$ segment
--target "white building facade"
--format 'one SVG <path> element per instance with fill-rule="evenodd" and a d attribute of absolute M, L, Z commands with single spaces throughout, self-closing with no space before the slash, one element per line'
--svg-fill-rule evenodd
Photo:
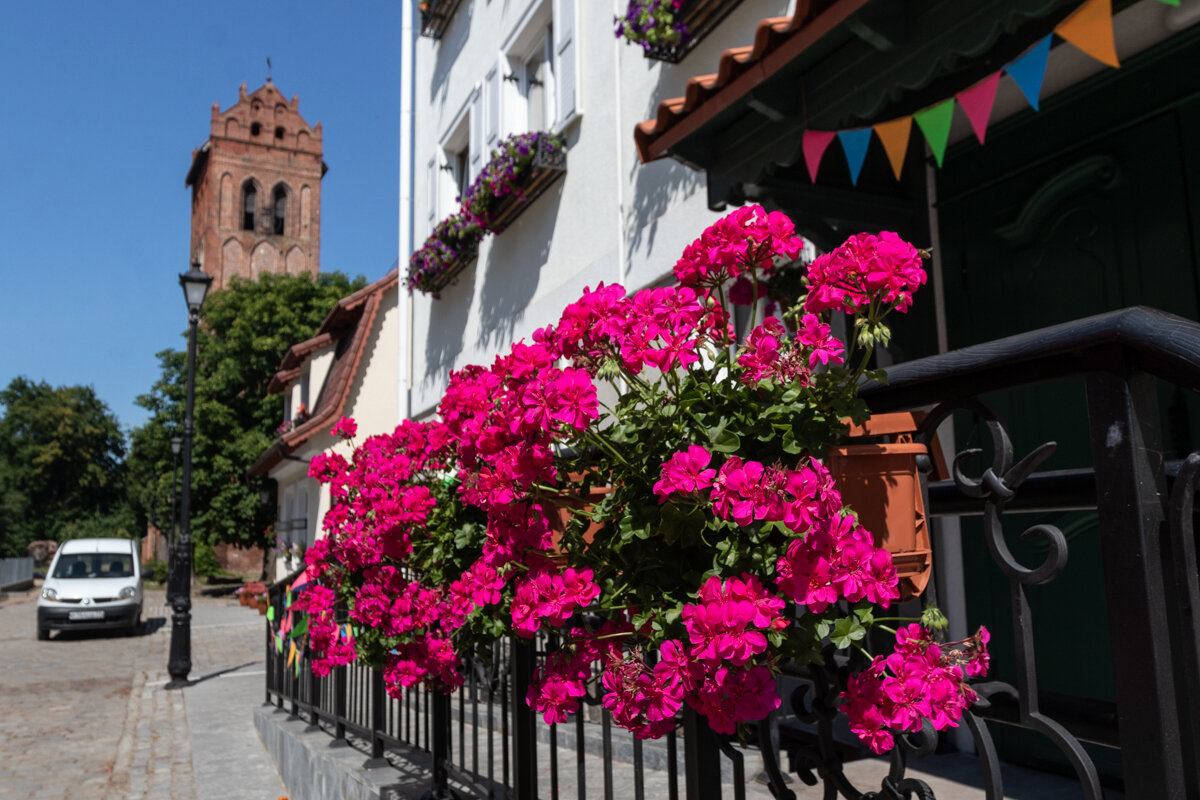
<path fill-rule="evenodd" d="M 525 207 L 502 233 L 483 238 L 477 257 L 437 299 L 416 291 L 400 306 L 400 417 L 420 418 L 434 413 L 451 371 L 469 364 L 488 364 L 511 343 L 556 320 L 564 306 L 578 298 L 585 286 L 619 283 L 630 291 L 667 280 L 681 250 L 719 215 L 708 209 L 704 175 L 668 160 L 640 166 L 633 142 L 633 124 L 653 114 L 660 98 L 683 94 L 696 69 L 716 62 L 724 45 L 753 39 L 756 24 L 764 18 L 789 12 L 791 0 L 741 0 L 678 65 L 646 58 L 641 48 L 614 37 L 614 16 L 625 14 L 627 0 L 464 0 L 433 5 L 453 8 L 438 39 L 419 35 L 423 20 L 410 3 L 404 34 L 401 152 L 401 270 L 440 220 L 458 211 L 458 199 L 506 135 L 545 130 L 564 136 L 567 146 L 565 174 Z"/>

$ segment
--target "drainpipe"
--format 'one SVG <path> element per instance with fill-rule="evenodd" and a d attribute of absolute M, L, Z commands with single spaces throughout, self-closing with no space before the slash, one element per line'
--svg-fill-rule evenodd
<path fill-rule="evenodd" d="M 400 109 L 399 221 L 398 268 L 400 275 L 398 306 L 398 422 L 408 418 L 411 412 L 412 308 L 411 292 L 406 291 L 403 284 L 403 276 L 413 249 L 413 211 L 414 155 L 415 147 L 413 101 L 415 90 L 415 61 L 416 39 L 414 21 L 415 3 L 402 2 L 401 21 L 400 61 L 401 67 Z"/>
<path fill-rule="evenodd" d="M 618 258 L 618 268 L 617 283 L 624 286 L 626 281 L 628 269 L 624 225 L 624 183 L 625 179 L 623 155 L 624 149 L 622 145 L 626 133 L 623 128 L 621 111 L 622 107 L 621 68 L 622 42 L 619 38 L 613 37 L 614 76 L 613 84 L 614 94 L 615 153 L 616 161 L 616 194 L 617 204 L 616 215 Z M 620 18 L 624 15 L 626 0 L 613 0 L 613 10 L 614 18 Z"/>
<path fill-rule="evenodd" d="M 938 600 L 949 621 L 948 637 L 952 640 L 963 640 L 967 634 L 967 615 L 963 559 L 961 517 L 940 517 L 932 519 L 933 545 L 940 568 L 935 564 L 936 585 Z M 926 168 L 927 209 L 932 256 L 930 274 L 930 287 L 934 296 L 937 345 L 938 353 L 948 352 L 948 330 L 946 314 L 944 276 L 937 203 L 937 173 L 929 158 L 927 144 Z M 952 416 L 939 426 L 937 434 L 946 456 L 945 463 L 952 465 L 956 447 Z M 974 742 L 969 732 L 960 726 L 949 733 L 955 748 L 962 752 L 974 752 Z"/>

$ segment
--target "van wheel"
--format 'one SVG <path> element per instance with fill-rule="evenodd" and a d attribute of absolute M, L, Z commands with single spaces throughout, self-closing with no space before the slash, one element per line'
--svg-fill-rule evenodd
<path fill-rule="evenodd" d="M 37 626 L 37 641 L 47 641 L 50 637 L 50 633 L 48 629 L 42 626 Z"/>

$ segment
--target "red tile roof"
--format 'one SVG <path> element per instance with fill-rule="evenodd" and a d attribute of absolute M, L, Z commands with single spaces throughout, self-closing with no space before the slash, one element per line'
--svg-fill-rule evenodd
<path fill-rule="evenodd" d="M 343 414 L 354 378 L 358 374 L 370 334 L 378 315 L 383 293 L 398 284 L 399 272 L 396 268 L 378 281 L 338 301 L 321 325 L 316 336 L 291 347 L 283 358 L 280 370 L 273 378 L 268 391 L 279 392 L 298 375 L 304 357 L 328 344 L 338 343 L 338 350 L 310 418 L 281 436 L 257 459 L 248 472 L 252 475 L 264 474 L 318 432 L 334 423 Z"/>
<path fill-rule="evenodd" d="M 738 100 L 814 44 L 866 4 L 869 0 L 797 0 L 795 12 L 790 16 L 765 18 L 758 24 L 753 45 L 727 49 L 722 53 L 716 73 L 696 76 L 688 80 L 685 95 L 660 102 L 654 119 L 644 121 L 635 125 L 634 138 L 640 160 L 645 163 L 667 156 L 671 147 Z"/>

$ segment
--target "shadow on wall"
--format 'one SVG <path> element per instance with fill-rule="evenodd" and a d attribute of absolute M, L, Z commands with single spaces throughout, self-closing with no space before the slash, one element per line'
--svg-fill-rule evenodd
<path fill-rule="evenodd" d="M 425 345 L 425 372 L 422 388 L 426 389 L 435 384 L 444 382 L 449 371 L 462 351 L 464 335 L 471 309 L 476 271 L 480 268 L 478 263 L 464 271 L 459 277 L 458 282 L 442 291 L 441 299 L 430 302 L 426 331 L 424 335 Z"/>
<path fill-rule="evenodd" d="M 637 161 L 635 152 L 631 175 L 633 186 L 633 199 L 625 221 L 627 249 L 626 258 L 631 261 L 636 253 L 641 252 L 647 260 L 652 256 L 660 218 L 672 207 L 691 197 L 702 185 L 703 175 L 673 161 L 663 160 L 644 165 Z"/>
<path fill-rule="evenodd" d="M 538 287 L 541 271 L 547 261 L 561 202 L 564 180 L 560 180 L 529 208 L 502 234 L 491 237 L 481 298 L 480 328 L 477 346 L 488 352 L 510 344 L 518 321 L 522 319 Z M 549 309 L 555 317 L 561 309 Z"/>
<path fill-rule="evenodd" d="M 446 81 L 468 38 L 474 3 L 470 2 L 461 2 L 441 39 L 436 42 L 436 55 L 432 77 L 430 83 L 430 103 L 434 102 L 439 91 L 442 91 L 442 103 L 445 99 Z"/>

